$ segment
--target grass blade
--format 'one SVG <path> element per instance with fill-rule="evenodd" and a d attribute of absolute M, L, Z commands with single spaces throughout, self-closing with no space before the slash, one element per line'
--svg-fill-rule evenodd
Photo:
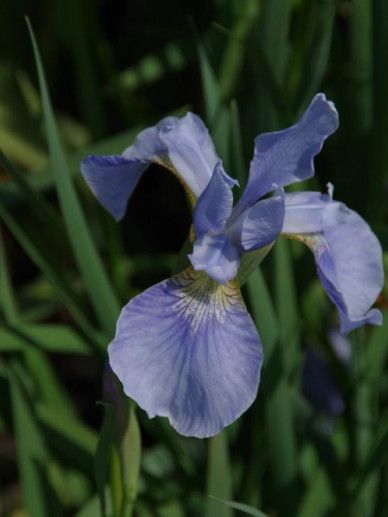
<path fill-rule="evenodd" d="M 101 513 L 103 517 L 106 517 L 107 513 L 106 506 L 106 487 L 110 465 L 112 458 L 114 434 L 114 422 L 115 420 L 114 409 L 112 405 L 108 403 L 104 403 L 104 418 L 96 450 L 94 467 L 95 471 L 95 478 L 99 496 Z"/>
<path fill-rule="evenodd" d="M 132 515 L 138 491 L 138 481 L 140 469 L 141 457 L 141 437 L 139 424 L 137 419 L 135 405 L 131 403 L 129 415 L 129 422 L 127 430 L 123 438 L 120 448 L 120 456 L 123 481 L 123 505 L 121 517 L 129 517 Z"/>
<path fill-rule="evenodd" d="M 37 244 L 24 230 L 13 217 L 4 205 L 0 205 L 0 216 L 18 241 L 27 254 L 36 265 L 46 276 L 56 289 L 59 297 L 81 329 L 93 342 L 100 346 L 104 346 L 106 342 L 106 338 L 101 338 L 83 313 L 67 281 L 67 276 L 48 261 L 43 250 L 38 249 Z"/>
<path fill-rule="evenodd" d="M 88 291 L 90 299 L 93 305 L 102 327 L 109 334 L 113 333 L 119 310 L 118 303 L 96 250 L 79 203 L 70 175 L 60 140 L 47 87 L 39 51 L 32 27 L 27 18 L 27 23 L 33 47 L 38 74 L 41 95 L 52 169 L 55 179 L 60 204 L 69 238 L 75 257 Z"/>
<path fill-rule="evenodd" d="M 18 445 L 18 459 L 24 503 L 29 515 L 33 517 L 42 517 L 49 516 L 40 469 L 46 464 L 47 456 L 43 440 L 38 426 L 34 419 L 23 389 L 16 372 L 11 366 L 8 371 L 11 393 L 12 408 L 16 438 Z"/>
<path fill-rule="evenodd" d="M 232 501 L 228 501 L 209 496 L 210 497 L 214 500 L 225 505 L 230 508 L 237 510 L 245 514 L 250 515 L 254 517 L 266 517 L 266 515 L 262 512 L 251 506 L 241 503 Z"/>

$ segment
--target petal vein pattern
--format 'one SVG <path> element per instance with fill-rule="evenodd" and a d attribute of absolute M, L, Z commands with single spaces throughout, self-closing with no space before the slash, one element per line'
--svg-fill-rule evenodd
<path fill-rule="evenodd" d="M 246 309 L 235 280 L 225 286 L 219 285 L 202 272 L 195 272 L 190 268 L 175 277 L 155 285 L 131 301 L 123 310 L 118 323 L 116 336 L 109 347 L 110 365 L 123 384 L 125 392 L 139 404 L 152 417 L 156 415 L 169 417 L 172 426 L 183 435 L 201 437 L 212 436 L 234 421 L 251 405 L 257 393 L 263 356 L 261 344 L 254 325 Z"/>

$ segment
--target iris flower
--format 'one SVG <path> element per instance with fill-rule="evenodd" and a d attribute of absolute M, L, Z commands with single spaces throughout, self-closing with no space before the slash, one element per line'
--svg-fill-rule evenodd
<path fill-rule="evenodd" d="M 134 298 L 124 307 L 118 320 L 116 334 L 108 349 L 111 367 L 122 383 L 125 393 L 151 416 L 167 416 L 172 426 L 182 435 L 204 437 L 215 435 L 239 417 L 253 402 L 257 394 L 263 357 L 262 344 L 241 295 L 237 278 L 240 261 L 245 254 L 269 247 L 280 234 L 303 241 L 314 254 L 319 277 L 330 298 L 338 308 L 342 331 L 348 331 L 365 323 L 379 324 L 382 316 L 377 309 L 370 309 L 381 289 L 383 278 L 380 244 L 364 220 L 343 204 L 332 199 L 332 187 L 326 195 L 316 192 L 284 193 L 284 186 L 312 177 L 314 173 L 313 158 L 321 150 L 324 140 L 338 127 L 338 115 L 334 104 L 318 93 L 300 119 L 292 126 L 284 130 L 260 135 L 256 138 L 246 190 L 234 208 L 232 190 L 238 183 L 225 172 L 206 127 L 199 117 L 189 112 L 182 118 L 168 117 L 139 134 L 133 144 L 120 155 L 86 157 L 81 167 L 84 178 L 99 201 L 117 220 L 123 217 L 129 199 L 142 175 L 151 163 L 157 163 L 172 171 L 184 185 L 193 204 L 193 251 L 188 257 L 192 265 L 180 273 L 153 286 Z"/>

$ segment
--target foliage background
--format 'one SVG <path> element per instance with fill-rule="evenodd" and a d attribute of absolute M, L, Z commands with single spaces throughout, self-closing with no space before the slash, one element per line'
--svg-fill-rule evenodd
<path fill-rule="evenodd" d="M 162 418 L 150 421 L 137 410 L 142 442 L 141 456 L 135 416 L 105 373 L 105 393 L 103 387 L 105 348 L 113 334 L 119 307 L 141 290 L 171 274 L 191 223 L 181 186 L 155 165 L 141 181 L 122 223 L 117 224 L 99 207 L 85 186 L 79 172 L 79 159 L 90 153 L 118 153 L 131 143 L 137 132 L 168 114 L 194 110 L 206 120 L 228 171 L 244 184 L 256 134 L 290 125 L 319 90 L 337 103 L 341 126 L 316 159 L 316 177 L 300 188 L 323 189 L 328 180 L 335 184 L 335 196 L 365 217 L 388 250 L 387 200 L 388 188 L 388 4 L 383 0 L 199 0 L 195 2 L 62 0 L 2 0 L 0 7 L 0 150 L 0 303 L 0 512 L 5 515 L 59 515 L 96 516 L 105 507 L 106 515 L 232 516 L 232 508 L 207 496 L 238 501 L 272 515 L 361 515 L 388 515 L 388 471 L 387 356 L 388 348 L 387 291 L 377 300 L 386 317 L 382 328 L 366 328 L 352 333 L 352 365 L 344 368 L 328 344 L 328 331 L 337 325 L 335 312 L 321 291 L 310 254 L 297 245 L 280 242 L 244 286 L 244 293 L 264 343 L 266 357 L 259 397 L 247 413 L 220 436 L 204 441 L 179 437 Z M 345 401 L 345 413 L 331 421 L 308 405 L 301 392 L 301 374 L 307 345 L 325 357 Z M 23 15 L 29 15 L 39 45 L 56 120 L 52 118 L 47 95 L 38 82 L 33 50 Z M 115 438 L 118 418 L 125 431 L 123 439 Z M 95 404 L 113 394 L 115 406 Z"/>

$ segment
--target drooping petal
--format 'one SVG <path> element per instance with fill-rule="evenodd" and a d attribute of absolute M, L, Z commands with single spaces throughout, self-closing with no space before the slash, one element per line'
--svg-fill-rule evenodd
<path fill-rule="evenodd" d="M 310 178 L 314 173 L 313 159 L 320 151 L 326 138 L 338 128 L 338 114 L 333 103 L 327 100 L 324 94 L 317 94 L 304 114 L 296 124 L 284 130 L 260 135 L 255 139 L 254 157 L 251 163 L 249 178 L 246 189 L 238 204 L 239 211 L 252 205 L 262 196 L 272 190 L 274 182 L 281 187 L 292 183 Z"/>
<path fill-rule="evenodd" d="M 237 274 L 240 256 L 240 251 L 238 247 L 233 245 L 225 234 L 212 235 L 210 234 L 204 234 L 195 241 L 192 254 L 188 255 L 190 261 L 196 271 L 204 271 L 214 280 L 223 284 L 233 279 Z"/>
<path fill-rule="evenodd" d="M 344 409 L 344 402 L 341 394 L 327 365 L 321 357 L 312 349 L 307 349 L 305 359 L 302 371 L 302 390 L 305 397 L 313 407 L 315 409 L 322 412 L 329 417 L 335 417 L 342 413 Z"/>
<path fill-rule="evenodd" d="M 366 323 L 373 324 L 381 324 L 381 313 L 376 309 L 369 310 L 382 288 L 383 279 L 382 253 L 380 244 L 368 225 L 360 216 L 341 203 L 333 201 L 330 196 L 309 192 L 286 194 L 286 208 L 284 226 L 282 232 L 287 236 L 298 239 L 305 243 L 314 254 L 319 277 L 330 298 L 336 305 L 339 311 L 342 332 L 347 332 Z"/>
<path fill-rule="evenodd" d="M 181 434 L 201 438 L 214 435 L 238 418 L 252 403 L 257 393 L 262 362 L 262 348 L 254 325 L 245 307 L 236 284 L 232 282 L 225 286 L 220 286 L 204 274 L 188 269 L 175 277 L 157 284 L 132 300 L 123 310 L 118 322 L 116 335 L 109 347 L 110 365 L 123 384 L 125 393 L 132 398 L 152 417 L 157 415 L 168 417 L 172 426 Z"/>
<path fill-rule="evenodd" d="M 270 198 L 258 201 L 254 205 L 243 212 L 231 226 L 227 232 L 232 242 L 239 242 L 245 251 L 250 251 L 259 249 L 265 247 L 276 239 L 282 229 L 283 225 L 285 209 L 284 206 L 284 190 L 278 187 L 276 195 Z"/>
<path fill-rule="evenodd" d="M 117 220 L 121 219 L 125 213 L 128 201 L 132 194 L 141 176 L 148 166 L 148 163 L 140 160 L 129 160 L 121 155 L 101 156 L 96 155 L 85 158 L 81 163 L 81 169 L 84 179 L 95 196 L 106 210 Z"/>
<path fill-rule="evenodd" d="M 237 182 L 229 177 L 225 172 L 220 160 L 216 165 L 210 180 L 207 186 L 200 196 L 194 208 L 193 219 L 196 236 L 198 238 L 209 232 L 218 233 L 222 231 L 226 222 L 232 211 L 233 199 L 232 188 Z"/>
<path fill-rule="evenodd" d="M 163 166 L 172 171 L 195 197 L 199 197 L 208 184 L 216 164 L 219 160 L 216 154 L 209 132 L 199 117 L 189 112 L 183 118 L 171 117 L 164 118 L 156 125 L 140 132 L 132 145 L 125 149 L 121 155 L 101 156 L 95 155 L 89 156 L 81 162 L 81 171 L 87 183 L 99 201 L 117 220 L 124 215 L 127 203 L 142 174 L 152 162 Z"/>
<path fill-rule="evenodd" d="M 190 189 L 196 198 L 200 196 L 206 187 L 219 160 L 207 128 L 199 117 L 189 112 L 174 126 L 160 132 L 160 138 L 168 150 L 168 156 L 176 172 Z"/>

